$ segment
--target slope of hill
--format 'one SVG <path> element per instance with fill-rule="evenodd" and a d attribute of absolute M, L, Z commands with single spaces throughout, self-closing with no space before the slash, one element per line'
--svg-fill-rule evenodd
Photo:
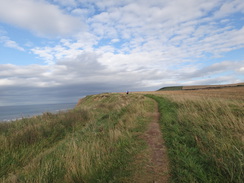
<path fill-rule="evenodd" d="M 161 113 L 161 127 L 167 145 L 171 168 L 171 182 L 234 182 L 238 183 L 244 181 L 244 168 L 242 163 L 244 155 L 244 112 L 243 108 L 244 100 L 244 87 L 227 87 L 225 88 L 210 90 L 209 89 L 195 90 L 164 91 L 150 92 L 150 97 L 154 98 L 159 104 L 159 109 Z"/>
<path fill-rule="evenodd" d="M 217 89 L 229 87 L 239 87 L 244 86 L 244 83 L 235 83 L 237 84 L 233 84 L 219 85 L 200 85 L 184 86 L 172 86 L 160 88 L 158 91 L 165 91 L 180 90 L 192 90 L 207 89 Z"/>
<path fill-rule="evenodd" d="M 56 114 L 46 113 L 40 116 L 9 123 L 0 123 L 0 182 L 69 182 L 132 182 L 144 180 L 150 182 L 154 182 L 154 171 L 148 171 L 147 167 L 151 166 L 150 159 L 150 150 L 143 136 L 148 124 L 152 121 L 156 102 L 142 95 L 106 94 L 99 94 L 101 95 L 88 96 L 80 100 L 75 108 L 67 112 L 63 112 Z"/>
<path fill-rule="evenodd" d="M 104 94 L 88 96 L 80 100 L 73 110 L 56 114 L 46 113 L 42 115 L 9 123 L 0 123 L 0 182 L 81 182 L 160 182 L 219 182 L 242 182 L 244 175 L 243 159 L 244 155 L 244 113 L 243 109 L 244 97 L 244 87 L 225 87 L 220 89 L 210 90 L 206 89 L 196 90 L 161 91 L 124 94 Z M 167 155 L 169 159 L 169 168 L 167 164 Z M 161 127 L 156 127 L 158 122 Z M 161 129 L 162 135 L 159 135 Z M 162 142 L 159 138 L 163 138 Z"/>

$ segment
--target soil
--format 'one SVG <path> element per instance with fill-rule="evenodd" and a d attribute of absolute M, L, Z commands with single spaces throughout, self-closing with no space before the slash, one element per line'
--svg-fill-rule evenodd
<path fill-rule="evenodd" d="M 160 117 L 160 113 L 158 111 L 158 105 L 155 104 L 155 109 L 156 109 L 154 113 L 152 113 L 153 120 L 151 122 L 148 126 L 148 127 L 143 138 L 144 138 L 147 143 L 149 147 L 149 164 L 147 168 L 148 173 L 152 175 L 151 177 L 152 177 L 150 182 L 157 183 L 167 183 L 169 179 L 169 162 L 165 145 L 165 143 L 162 137 L 162 133 L 160 129 L 159 121 Z"/>

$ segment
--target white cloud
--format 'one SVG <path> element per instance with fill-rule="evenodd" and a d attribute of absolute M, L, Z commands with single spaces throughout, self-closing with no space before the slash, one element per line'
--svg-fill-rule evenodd
<path fill-rule="evenodd" d="M 112 55 L 101 55 L 90 52 L 85 52 L 74 58 L 68 58 L 60 60 L 57 63 L 50 66 L 33 65 L 25 66 L 18 66 L 9 64 L 7 65 L 0 65 L 0 77 L 5 79 L 1 80 L 1 84 L 3 87 L 9 85 L 31 87 L 41 87 L 50 88 L 58 86 L 64 87 L 70 85 L 80 85 L 96 83 L 98 85 L 105 85 L 109 84 L 113 87 L 120 89 L 121 85 L 125 85 L 131 88 L 139 89 L 143 87 L 147 88 L 151 87 L 156 89 L 165 83 L 182 83 L 202 81 L 207 77 L 211 77 L 212 81 L 220 76 L 213 76 L 219 73 L 224 73 L 235 72 L 236 77 L 232 77 L 232 82 L 236 80 L 241 73 L 244 62 L 234 62 L 226 61 L 209 65 L 210 66 L 203 67 L 192 65 L 186 65 L 179 68 L 172 68 L 168 65 L 165 65 L 164 68 L 158 67 L 152 67 L 145 65 L 137 66 L 135 65 L 125 56 L 116 57 L 115 54 L 113 59 Z M 123 64 L 117 67 L 112 68 L 110 64 L 104 64 L 104 57 L 111 57 L 111 63 L 116 59 L 124 59 Z M 133 64 L 130 66 L 126 66 L 126 61 L 128 65 Z"/>
<path fill-rule="evenodd" d="M 93 10 L 86 9 L 76 8 L 77 9 L 73 9 L 71 12 L 72 15 L 79 16 L 84 16 L 85 17 L 90 15 L 93 11 Z"/>
<path fill-rule="evenodd" d="M 173 62 L 178 62 L 188 57 L 196 58 L 203 57 L 205 53 L 209 53 L 217 57 L 226 52 L 243 47 L 244 41 L 243 30 L 229 26 L 225 27 L 220 27 L 218 23 L 212 24 L 206 24 L 207 21 L 214 22 L 214 17 L 205 17 L 212 11 L 225 11 L 217 8 L 223 7 L 222 1 L 188 0 L 183 2 L 178 0 L 168 1 L 150 1 L 138 0 L 132 3 L 131 1 L 107 1 L 76 1 L 60 1 L 59 3 L 65 5 L 65 3 L 75 6 L 84 5 L 83 7 L 89 7 L 89 9 L 84 9 L 75 8 L 71 10 L 83 16 L 83 11 L 87 11 L 90 16 L 87 20 L 87 28 L 90 32 L 82 32 L 77 35 L 64 46 L 61 42 L 55 46 L 36 47 L 32 48 L 32 52 L 40 57 L 50 64 L 61 58 L 76 56 L 82 52 L 81 50 L 90 51 L 96 51 L 104 53 L 118 53 L 127 54 L 129 53 L 141 55 L 160 52 L 161 60 Z M 67 30 L 56 25 L 55 19 L 60 19 L 64 16 L 65 17 L 62 21 L 68 28 L 67 17 L 74 20 L 74 18 L 64 14 L 55 6 L 42 2 L 27 1 L 31 8 L 36 2 L 45 8 L 54 10 L 58 16 L 50 16 L 52 20 L 46 22 L 43 27 L 47 32 L 50 21 L 54 22 L 50 29 L 57 27 L 53 30 L 58 32 Z M 95 7 L 100 8 L 104 12 L 94 11 Z M 37 32 L 42 32 L 41 28 L 37 26 Z M 46 11 L 44 17 L 49 15 L 49 11 Z M 41 13 L 37 11 L 32 17 Z M 108 39 L 107 44 L 102 41 Z M 116 43 L 116 46 L 111 44 Z"/>
<path fill-rule="evenodd" d="M 232 0 L 230 1 L 224 1 L 221 3 L 221 7 L 219 9 L 214 15 L 214 17 L 218 19 L 218 18 L 222 18 L 234 13 L 240 12 L 244 13 L 244 1 L 242 0 Z"/>
<path fill-rule="evenodd" d="M 194 67 L 185 66 L 177 71 L 180 73 L 179 80 L 188 80 L 195 79 L 196 81 L 200 78 L 212 77 L 215 78 L 217 74 L 225 75 L 229 73 L 234 73 L 235 75 L 239 75 L 238 72 L 239 68 L 243 67 L 244 63 L 244 61 L 222 61 L 224 62 L 214 63 L 208 66 L 202 67 L 200 64 L 197 68 L 194 64 Z"/>
<path fill-rule="evenodd" d="M 136 51 L 167 50 L 167 52 L 180 57 L 199 57 L 208 52 L 214 55 L 218 55 L 224 52 L 243 47 L 243 34 L 237 32 L 242 32 L 242 31 L 230 26 L 221 28 L 218 22 L 215 22 L 215 19 L 209 13 L 221 6 L 221 1 L 209 1 L 201 0 L 197 1 L 193 0 L 185 1 L 162 1 L 162 4 L 158 1 L 136 1 L 132 3 L 128 3 L 123 6 L 118 6 L 117 3 L 113 3 L 109 1 L 107 10 L 89 18 L 88 22 L 91 30 L 94 34 L 101 38 L 114 39 L 123 41 L 126 40 L 123 44 L 123 49 L 118 48 L 118 51 L 131 52 Z M 208 25 L 209 21 L 213 22 L 213 25 Z M 171 58 L 172 55 L 167 55 L 166 58 Z M 204 17 L 210 15 L 208 19 Z M 228 39 L 222 39 L 227 36 Z M 157 6 L 153 5 L 157 2 Z M 96 5 L 100 5 L 98 2 Z"/>
<path fill-rule="evenodd" d="M 0 79 L 0 86 L 7 86 L 17 84 L 15 82 L 7 78 L 3 78 L 5 79 Z"/>
<path fill-rule="evenodd" d="M 225 54 L 231 51 L 244 48 L 244 27 L 241 23 L 235 24 L 237 20 L 243 21 L 239 16 L 235 17 L 234 13 L 243 13 L 243 0 L 184 0 L 133 0 L 118 1 L 110 0 L 60 0 L 18 0 L 6 1 L 0 0 L 0 20 L 32 31 L 37 34 L 60 36 L 60 39 L 51 40 L 46 45 L 33 43 L 30 52 L 45 61 L 46 65 L 17 66 L 13 65 L 0 65 L 1 86 L 2 90 L 11 87 L 12 89 L 24 87 L 23 92 L 26 88 L 26 95 L 34 91 L 41 95 L 47 95 L 70 98 L 69 96 L 78 97 L 84 94 L 91 94 L 96 92 L 134 90 L 155 90 L 166 85 L 189 84 L 215 84 L 240 82 L 243 77 L 243 62 L 241 57 L 232 60 L 224 58 Z M 20 46 L 14 40 L 6 39 L 3 43 L 21 50 Z M 69 39 L 61 36 L 66 34 L 72 35 Z M 85 20 L 86 25 L 80 23 L 81 18 Z M 71 33 L 80 28 L 76 34 Z M 48 2 L 53 3 L 57 5 L 48 4 Z M 12 11 L 5 11 L 7 8 Z"/>
<path fill-rule="evenodd" d="M 199 58 L 203 58 L 210 59 L 205 56 L 207 54 L 213 57 L 221 57 L 224 53 L 244 47 L 244 27 L 239 28 L 232 25 L 230 19 L 226 22 L 226 26 L 222 25 L 223 21 L 216 21 L 215 12 L 219 12 L 223 11 L 223 1 L 219 0 L 213 1 L 197 0 L 189 0 L 183 2 L 179 0 L 167 1 L 150 1 L 138 0 L 133 2 L 129 1 L 80 1 L 84 7 L 88 6 L 93 8 L 86 10 L 91 14 L 87 20 L 89 33 L 80 33 L 75 40 L 62 40 L 55 46 L 37 47 L 32 49 L 32 52 L 42 58 L 48 63 L 54 64 L 57 60 L 64 59 L 74 59 L 79 55 L 87 51 L 100 54 L 99 62 L 113 70 L 120 69 L 132 70 L 139 67 L 152 68 L 159 68 L 163 71 L 165 67 L 172 67 L 177 64 L 187 62 L 194 62 Z M 73 11 L 81 12 L 86 9 L 74 9 Z M 103 11 L 94 11 L 94 7 L 98 8 Z M 222 15 L 223 20 L 226 20 L 226 16 Z M 242 2 L 238 1 L 239 5 Z M 242 10 L 239 9 L 234 12 Z"/>
<path fill-rule="evenodd" d="M 243 66 L 239 68 L 238 71 L 244 74 L 244 66 Z"/>
<path fill-rule="evenodd" d="M 111 43 L 115 43 L 121 41 L 118 39 L 113 39 L 112 38 Z"/>
<path fill-rule="evenodd" d="M 63 35 L 69 35 L 77 31 L 82 29 L 82 25 L 79 19 L 63 13 L 58 7 L 47 3 L 43 1 L 29 0 L 0 0 L 0 21 L 14 25 L 31 31 L 38 35 L 50 37 L 51 36 L 55 36 L 55 37 Z"/>
<path fill-rule="evenodd" d="M 24 51 L 26 50 L 22 47 L 18 45 L 19 44 L 14 41 L 10 40 L 10 38 L 6 36 L 0 36 L 0 42 L 2 42 L 5 47 L 13 48 L 18 50 L 20 51 Z"/>
<path fill-rule="evenodd" d="M 96 38 L 96 37 L 88 33 L 84 32 L 85 33 L 76 35 L 77 40 L 75 41 L 67 39 L 61 39 L 58 44 L 53 47 L 49 46 L 41 47 L 35 47 L 31 49 L 31 52 L 37 55 L 42 59 L 48 64 L 53 64 L 58 60 L 64 59 L 67 58 L 75 58 L 79 55 L 85 51 L 93 51 L 93 50 L 92 46 L 97 43 Z"/>
<path fill-rule="evenodd" d="M 122 59 L 125 65 L 112 68 L 110 64 L 105 64 L 102 62 L 105 56 L 91 52 L 83 52 L 83 53 L 74 58 L 69 58 L 58 60 L 54 65 L 38 65 L 20 66 L 8 64 L 4 64 L 0 65 L 0 91 L 2 99 L 5 99 L 11 96 L 18 98 L 20 103 L 27 102 L 33 102 L 37 103 L 45 101 L 49 101 L 58 102 L 62 101 L 67 102 L 75 102 L 81 97 L 85 95 L 104 92 L 122 92 L 128 90 L 132 91 L 149 90 L 156 90 L 167 85 L 178 85 L 182 84 L 187 85 L 194 84 L 220 84 L 240 82 L 239 76 L 242 74 L 238 69 L 243 67 L 244 62 L 234 62 L 227 61 L 210 65 L 205 67 L 197 67 L 193 65 L 182 66 L 177 69 L 173 68 L 166 64 L 163 68 L 161 67 L 137 66 L 126 66 L 126 62 L 133 65 L 133 61 L 124 55 L 119 57 L 115 55 L 110 55 L 112 57 L 111 63 L 117 59 Z M 214 74 L 223 73 L 224 72 L 236 72 L 234 74 L 222 76 Z"/>
<path fill-rule="evenodd" d="M 74 0 L 53 0 L 53 2 L 57 3 L 63 6 L 67 6 L 70 7 L 68 6 L 75 7 L 77 4 L 75 0 Z"/>

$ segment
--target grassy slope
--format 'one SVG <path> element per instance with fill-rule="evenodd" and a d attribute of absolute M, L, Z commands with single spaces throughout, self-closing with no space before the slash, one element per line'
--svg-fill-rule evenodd
<path fill-rule="evenodd" d="M 146 177 L 150 176 L 145 167 L 148 158 L 146 145 L 140 137 L 151 119 L 148 113 L 153 111 L 153 100 L 140 94 L 125 95 L 121 94 L 102 94 L 87 97 L 81 100 L 75 109 L 66 113 L 54 114 L 46 114 L 39 117 L 21 120 L 17 122 L 0 124 L 0 182 L 142 182 L 146 182 Z M 177 91 L 151 92 L 150 97 L 158 102 L 161 115 L 161 125 L 171 163 L 171 182 L 241 182 L 244 178 L 243 160 L 244 156 L 244 114 L 243 110 L 244 96 L 244 89 L 240 87 L 219 90 Z"/>
<path fill-rule="evenodd" d="M 157 91 L 167 91 L 182 90 L 192 90 L 207 89 L 214 89 L 230 87 L 243 87 L 244 85 L 244 83 L 235 83 L 237 84 L 233 84 L 217 85 L 200 85 L 184 86 L 170 86 L 161 88 Z"/>
<path fill-rule="evenodd" d="M 111 94 L 112 95 L 102 94 L 101 95 L 89 96 L 81 100 L 75 109 L 66 113 L 54 114 L 46 114 L 39 117 L 21 120 L 17 122 L 0 124 L 0 168 L 0 172 L 1 182 L 129 182 L 133 181 L 133 174 L 143 166 L 133 162 L 138 153 L 142 154 L 146 147 L 144 142 L 139 138 L 140 134 L 145 130 L 145 127 L 150 118 L 147 114 L 153 110 L 153 101 L 141 95 L 128 95 L 130 96 Z"/>
<path fill-rule="evenodd" d="M 155 99 L 159 104 L 161 114 L 161 124 L 165 140 L 167 144 L 169 157 L 171 161 L 172 182 L 242 182 L 244 178 L 244 168 L 243 164 L 244 156 L 244 115 L 243 106 L 244 100 L 243 89 L 225 90 L 220 90 L 213 95 L 207 91 L 201 91 L 201 96 L 197 91 L 185 92 L 173 92 L 155 93 L 149 96 Z"/>
<path fill-rule="evenodd" d="M 164 87 L 158 90 L 159 91 L 171 91 L 178 90 L 182 90 L 183 86 L 171 86 L 167 87 Z"/>

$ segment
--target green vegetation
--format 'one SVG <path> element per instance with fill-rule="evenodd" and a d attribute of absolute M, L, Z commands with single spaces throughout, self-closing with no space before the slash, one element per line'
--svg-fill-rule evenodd
<path fill-rule="evenodd" d="M 147 124 L 150 120 L 150 116 L 146 115 L 153 110 L 153 100 L 140 95 L 130 95 L 128 96 L 116 94 L 100 94 L 102 95 L 89 96 L 81 100 L 75 109 L 57 114 L 47 113 L 41 116 L 22 120 L 10 123 L 0 123 L 0 172 L 1 182 L 90 182 L 133 182 L 133 174 L 141 168 L 133 162 L 135 158 L 138 154 L 143 152 L 146 148 L 145 144 L 139 136 L 143 133 Z"/>
<path fill-rule="evenodd" d="M 38 182 L 86 182 L 90 183 L 101 182 L 149 182 L 151 174 L 148 170 L 150 155 L 148 147 L 143 138 L 147 125 L 153 119 L 153 114 L 157 102 L 159 107 L 161 128 L 168 151 L 168 155 L 170 160 L 171 182 L 209 182 L 238 183 L 244 181 L 244 113 L 243 109 L 244 97 L 243 87 L 233 87 L 218 90 L 166 91 L 150 92 L 145 96 L 139 93 L 127 95 L 123 94 L 104 94 L 89 96 L 81 100 L 73 110 L 56 114 L 46 113 L 41 116 L 24 119 L 9 123 L 0 123 L 0 182 L 12 183 L 23 182 L 33 183 Z"/>
<path fill-rule="evenodd" d="M 243 140 L 244 128 L 243 124 L 244 120 L 243 101 L 231 100 L 233 101 L 223 100 L 217 100 L 213 98 L 172 95 L 165 96 L 147 95 L 158 102 L 161 115 L 160 123 L 162 127 L 163 134 L 168 148 L 168 153 L 171 163 L 172 182 L 234 182 L 238 183 L 243 181 L 244 175 L 244 168 L 243 164 L 244 156 L 244 151 Z"/>
<path fill-rule="evenodd" d="M 159 89 L 158 91 L 171 91 L 178 90 L 182 90 L 183 86 L 172 86 L 168 87 L 164 87 Z"/>

